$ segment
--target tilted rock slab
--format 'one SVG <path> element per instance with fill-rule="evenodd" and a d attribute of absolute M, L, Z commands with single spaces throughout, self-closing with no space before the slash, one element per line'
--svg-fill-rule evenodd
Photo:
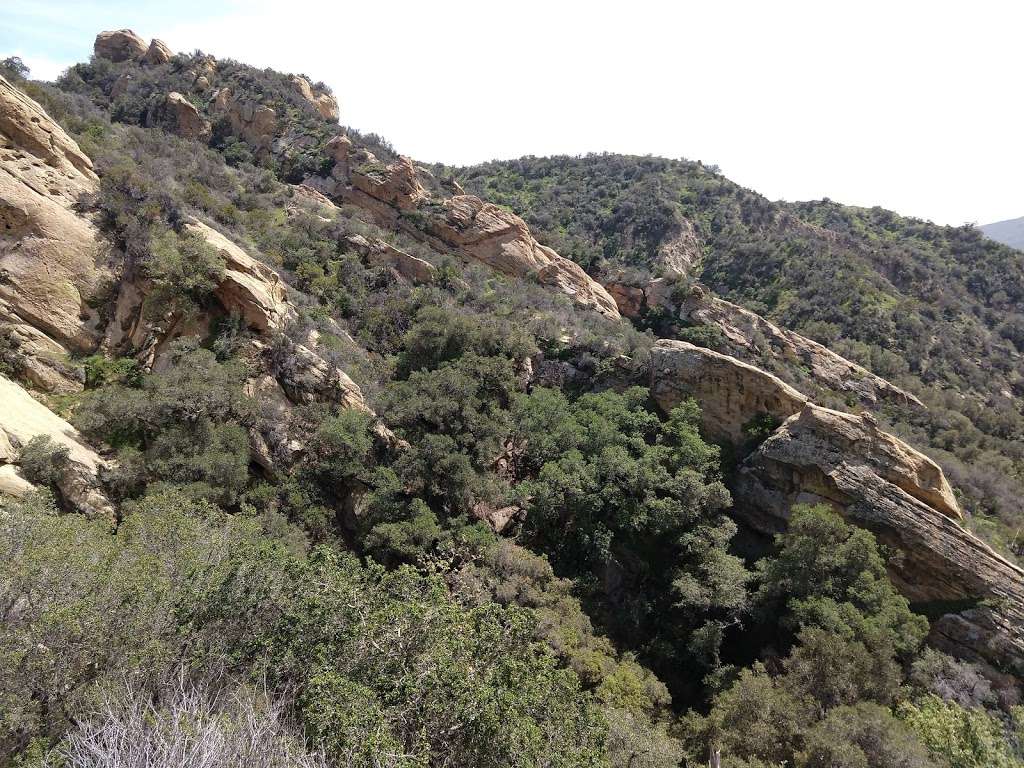
<path fill-rule="evenodd" d="M 592 278 L 577 264 L 538 242 L 520 217 L 475 196 L 462 194 L 441 200 L 433 199 L 420 179 L 418 171 L 409 158 L 402 157 L 392 163 L 382 164 L 364 150 L 355 148 L 348 137 L 336 136 L 324 148 L 336 161 L 330 178 L 314 177 L 303 182 L 324 194 L 335 197 L 368 210 L 381 222 L 396 227 L 441 252 L 453 251 L 467 260 L 478 261 L 506 275 L 523 278 L 532 278 L 567 295 L 579 306 L 613 318 L 620 317 L 615 301 L 605 288 Z"/>
<path fill-rule="evenodd" d="M 711 440 L 741 443 L 747 438 L 743 428 L 756 417 L 767 414 L 780 423 L 802 409 L 808 402 L 805 396 L 772 374 L 728 356 L 683 341 L 662 339 L 656 342 L 651 351 L 651 396 L 662 410 L 667 412 L 689 396 L 695 399 L 702 409 L 702 429 Z"/>
<path fill-rule="evenodd" d="M 68 463 L 57 483 L 61 496 L 68 505 L 91 518 L 114 520 L 114 508 L 101 489 L 97 474 L 105 464 L 104 460 L 88 445 L 74 427 L 36 400 L 18 384 L 0 375 L 0 444 L 0 465 L 17 466 L 21 448 L 34 438 L 40 436 L 49 437 L 54 444 L 65 447 L 68 451 Z M 16 470 L 8 469 L 4 471 L 6 487 L 17 495 L 18 483 L 10 478 L 21 476 Z M 21 491 L 27 490 L 22 477 Z"/>
<path fill-rule="evenodd" d="M 102 292 L 111 275 L 106 266 L 110 247 L 91 220 L 74 209 L 82 197 L 98 191 L 98 181 L 89 158 L 39 105 L 0 76 L 0 327 L 9 329 L 19 336 L 36 340 L 38 348 L 83 353 L 94 350 L 100 341 L 99 313 L 90 305 Z M 61 390 L 61 383 L 74 387 L 74 382 L 60 381 L 59 375 L 51 388 Z"/>
<path fill-rule="evenodd" d="M 1003 671 L 1024 672 L 1024 573 L 958 524 L 961 512 L 947 480 L 936 463 L 893 436 L 880 430 L 870 415 L 855 416 L 809 404 L 784 424 L 743 462 L 734 490 L 737 513 L 754 527 L 766 532 L 784 530 L 792 505 L 802 503 L 826 503 L 850 520 L 871 530 L 881 542 L 902 554 L 890 572 L 896 587 L 913 603 L 931 605 L 948 612 L 932 624 L 932 643 L 958 656 L 988 663 Z"/>
<path fill-rule="evenodd" d="M 753 312 L 730 302 L 718 298 L 699 286 L 695 286 L 677 308 L 679 318 L 693 323 L 718 327 L 737 354 L 769 355 L 787 364 L 800 366 L 810 371 L 810 377 L 822 387 L 841 393 L 851 393 L 864 405 L 876 405 L 880 400 L 923 408 L 923 403 L 916 397 L 863 367 L 845 358 L 823 345 L 790 330 L 782 328 Z"/>

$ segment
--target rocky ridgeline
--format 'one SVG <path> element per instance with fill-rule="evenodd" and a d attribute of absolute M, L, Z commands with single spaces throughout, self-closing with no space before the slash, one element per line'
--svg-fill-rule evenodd
<path fill-rule="evenodd" d="M 777 377 L 737 359 L 681 341 L 661 340 L 652 349 L 650 386 L 655 401 L 666 411 L 690 396 L 702 406 L 704 431 L 711 437 L 752 451 L 742 460 L 733 489 L 736 514 L 754 528 L 768 534 L 784 530 L 792 505 L 824 503 L 871 531 L 901 555 L 891 572 L 895 584 L 912 603 L 943 614 L 933 624 L 933 643 L 958 655 L 987 663 L 999 669 L 1024 673 L 1024 573 L 958 524 L 962 514 L 951 487 L 937 464 L 893 435 L 883 431 L 869 414 L 854 415 L 820 407 Z M 750 427 L 766 416 L 779 426 L 759 445 L 750 447 Z"/>

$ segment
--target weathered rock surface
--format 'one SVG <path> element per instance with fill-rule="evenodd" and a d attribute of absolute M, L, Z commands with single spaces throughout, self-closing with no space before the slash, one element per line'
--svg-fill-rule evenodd
<path fill-rule="evenodd" d="M 99 315 L 91 305 L 102 293 L 110 275 L 106 265 L 109 247 L 91 221 L 74 209 L 81 197 L 97 192 L 98 182 L 91 163 L 74 141 L 37 104 L 0 76 L 0 328 L 32 342 L 37 350 L 47 349 L 55 359 L 68 352 L 89 352 L 99 343 Z M 40 384 L 46 377 L 41 364 L 37 367 Z"/>
<path fill-rule="evenodd" d="M 681 341 L 660 339 L 651 350 L 651 396 L 665 413 L 688 396 L 693 398 L 701 405 L 704 431 L 711 439 L 741 444 L 745 439 L 744 427 L 758 416 L 768 415 L 780 423 L 801 410 L 808 403 L 805 396 L 775 376 L 731 357 Z"/>
<path fill-rule="evenodd" d="M 170 131 L 181 137 L 205 142 L 209 140 L 211 133 L 211 125 L 199 112 L 197 108 L 183 94 L 172 92 L 166 96 L 161 110 L 161 114 L 157 116 Z"/>
<path fill-rule="evenodd" d="M 790 330 L 781 328 L 757 314 L 739 306 L 715 297 L 701 287 L 694 287 L 678 306 L 678 318 L 690 323 L 715 326 L 721 330 L 735 355 L 755 359 L 768 357 L 786 365 L 795 365 L 810 371 L 810 378 L 822 387 L 855 396 L 864 405 L 873 405 L 883 400 L 923 408 L 923 404 L 913 395 L 816 342 Z"/>
<path fill-rule="evenodd" d="M 194 219 L 185 224 L 185 229 L 201 237 L 223 257 L 225 262 L 224 277 L 215 289 L 216 296 L 227 312 L 237 312 L 249 327 L 259 331 L 278 330 L 288 321 L 295 317 L 294 309 L 288 301 L 286 285 L 277 272 L 259 262 L 219 232 L 199 221 Z"/>
<path fill-rule="evenodd" d="M 98 57 L 104 58 L 114 62 L 121 62 L 142 57 L 147 51 L 147 46 L 144 40 L 132 30 L 128 29 L 108 31 L 100 32 L 94 40 L 94 54 Z"/>
<path fill-rule="evenodd" d="M 293 76 L 291 80 L 297 91 L 302 97 L 310 103 L 325 120 L 337 121 L 339 117 L 339 109 L 336 99 L 329 93 L 316 93 L 308 81 L 302 76 Z"/>
<path fill-rule="evenodd" d="M 430 262 L 407 253 L 378 238 L 369 239 L 359 234 L 346 237 L 346 242 L 357 252 L 364 256 L 371 265 L 391 268 L 401 277 L 413 284 L 428 284 L 434 281 L 437 270 Z"/>
<path fill-rule="evenodd" d="M 417 172 L 409 158 L 403 157 L 393 163 L 383 164 L 371 161 L 350 169 L 351 184 L 374 199 L 405 211 L 413 211 L 429 195 L 418 179 Z"/>
<path fill-rule="evenodd" d="M 101 489 L 96 475 L 105 464 L 102 458 L 88 446 L 74 427 L 34 399 L 18 384 L 0 374 L 0 403 L 4 404 L 0 412 L 0 464 L 17 465 L 21 448 L 35 437 L 46 436 L 55 444 L 68 450 L 68 463 L 57 483 L 61 496 L 68 505 L 91 517 L 114 520 L 114 508 Z M 18 484 L 9 476 L 19 474 L 11 470 L 6 470 L 8 478 L 5 484 L 10 487 Z"/>
<path fill-rule="evenodd" d="M 614 299 L 576 263 L 559 255 L 552 249 L 537 242 L 522 219 L 473 195 L 461 195 L 444 200 L 444 217 L 431 217 L 427 229 L 445 243 L 502 273 L 519 277 L 533 276 L 543 284 L 552 286 L 569 296 L 578 304 L 610 317 L 620 317 Z"/>
<path fill-rule="evenodd" d="M 783 529 L 793 503 L 826 503 L 851 520 L 872 530 L 881 542 L 902 553 L 891 575 L 898 588 L 912 602 L 944 607 L 949 613 L 933 623 L 933 642 L 958 655 L 987 662 L 1003 670 L 1024 671 L 1024 573 L 959 525 L 960 510 L 942 471 L 928 458 L 878 428 L 870 417 L 845 414 L 809 404 L 772 435 L 743 464 L 734 491 L 737 512 L 756 528 L 769 532 Z"/>
<path fill-rule="evenodd" d="M 173 57 L 173 53 L 167 45 L 163 41 L 154 38 L 142 58 L 143 63 L 151 65 L 159 65 L 169 62 Z"/>
<path fill-rule="evenodd" d="M 212 114 L 225 116 L 230 124 L 233 133 L 252 145 L 260 153 L 268 153 L 277 130 L 277 115 L 273 109 L 248 98 L 236 97 L 230 88 L 225 87 L 218 90 L 214 95 L 211 107 Z"/>

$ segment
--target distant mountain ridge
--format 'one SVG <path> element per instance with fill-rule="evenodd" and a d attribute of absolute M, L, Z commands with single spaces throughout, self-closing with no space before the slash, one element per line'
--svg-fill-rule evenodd
<path fill-rule="evenodd" d="M 979 228 L 986 236 L 995 241 L 1016 249 L 1024 250 L 1024 217 L 1014 218 L 980 226 Z"/>

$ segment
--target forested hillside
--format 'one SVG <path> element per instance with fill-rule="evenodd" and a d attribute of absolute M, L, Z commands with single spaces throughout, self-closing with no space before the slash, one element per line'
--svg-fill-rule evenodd
<path fill-rule="evenodd" d="M 339 104 L 324 84 L 199 53 L 177 54 L 124 30 L 99 35 L 92 59 L 43 84 L 10 59 L 0 73 L 0 393 L 0 766 L 620 767 L 725 766 L 1023 766 L 1024 574 L 960 525 L 979 527 L 1002 551 L 1016 553 L 1012 528 L 1021 522 L 1023 270 L 1020 254 L 964 231 L 826 203 L 775 205 L 696 164 L 647 158 L 529 159 L 455 171 L 416 165 L 381 139 L 339 126 Z M 641 285 L 670 270 L 675 297 L 695 282 L 823 342 L 896 384 L 833 357 L 877 401 L 878 420 L 820 408 L 775 375 L 715 350 L 723 331 L 694 332 L 652 306 L 626 320 L 603 284 Z M 790 469 L 782 450 L 806 438 L 805 420 L 825 413 L 805 477 Z M 755 480 L 779 513 L 761 530 L 738 511 Z M 942 462 L 950 480 L 928 458 L 882 428 L 889 428 Z M 855 410 L 824 383 L 814 394 Z"/>
<path fill-rule="evenodd" d="M 775 203 L 726 179 L 716 169 L 685 161 L 613 155 L 592 155 L 584 157 L 525 158 L 457 170 L 456 176 L 466 188 L 520 213 L 544 242 L 587 267 L 603 281 L 641 285 L 650 277 L 677 271 L 708 286 L 719 295 L 813 339 L 913 392 L 929 407 L 926 413 L 890 408 L 880 415 L 917 445 L 928 446 L 959 487 L 979 529 L 1007 551 L 1015 549 L 1024 514 L 1024 256 L 968 227 L 941 227 L 883 210 L 855 208 L 832 202 Z"/>

